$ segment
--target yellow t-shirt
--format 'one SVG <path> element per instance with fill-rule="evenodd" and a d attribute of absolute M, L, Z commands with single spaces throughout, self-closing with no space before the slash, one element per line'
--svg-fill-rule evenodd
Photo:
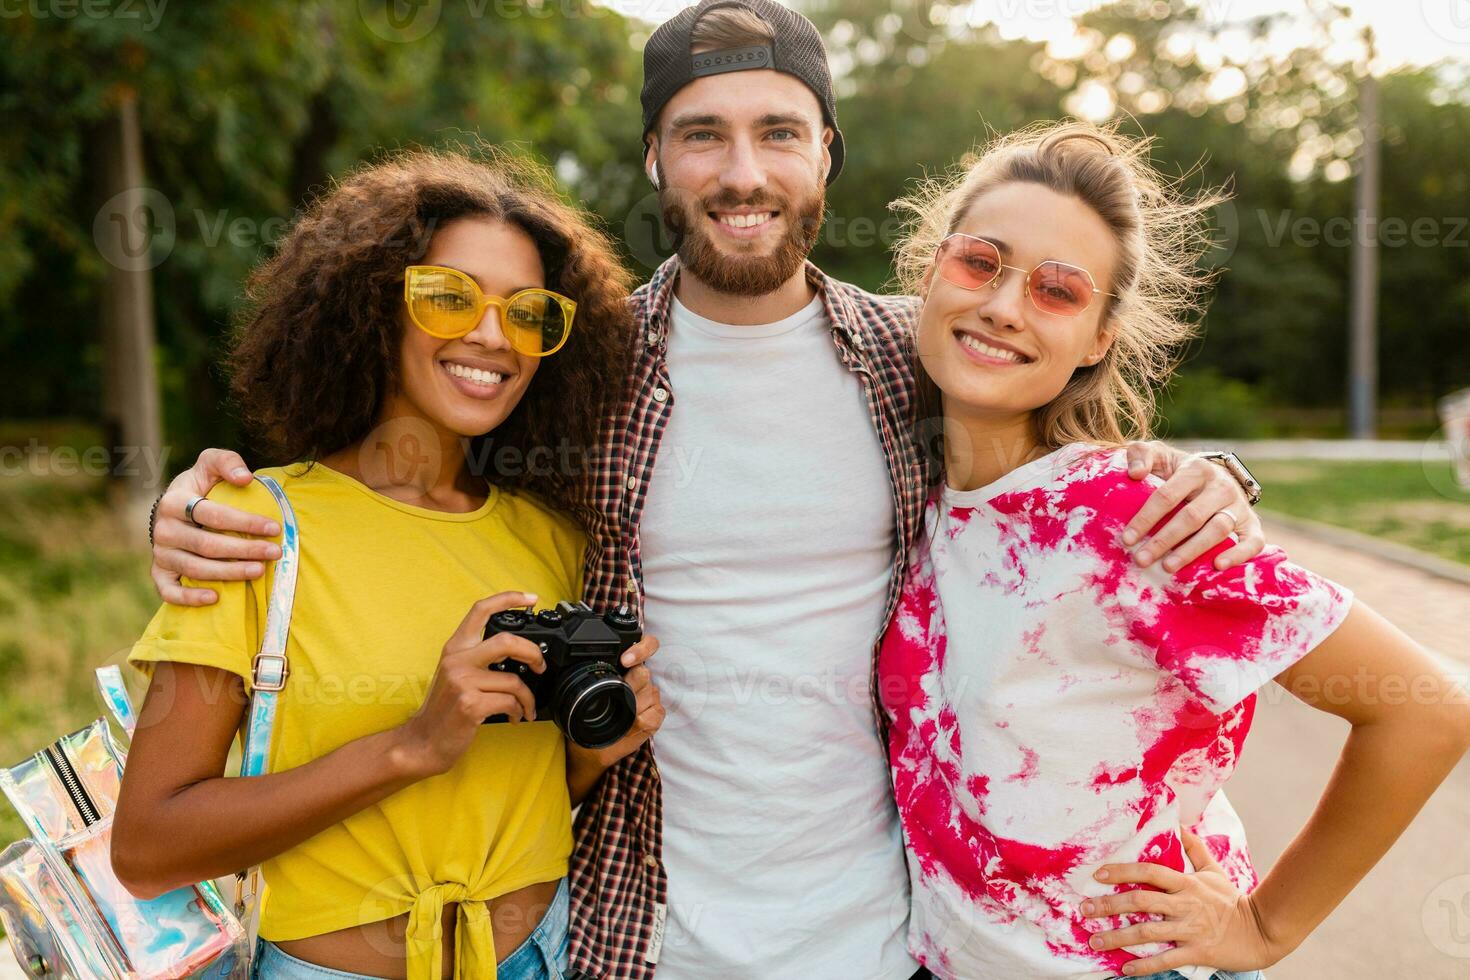
<path fill-rule="evenodd" d="M 492 488 L 485 505 L 470 513 L 444 513 L 397 502 L 324 465 L 263 470 L 282 483 L 300 526 L 300 566 L 287 650 L 290 674 L 279 700 L 268 771 L 277 773 L 315 760 L 352 740 L 398 726 L 420 708 L 447 639 L 476 600 L 508 589 L 536 593 L 541 605 L 580 598 L 585 537 L 572 523 L 532 497 Z M 553 723 L 485 725 L 451 771 L 417 782 L 266 862 L 260 933 L 268 941 L 289 941 L 409 913 L 409 976 L 415 980 L 431 980 L 439 919 L 445 902 L 459 902 L 456 975 L 493 977 L 496 957 L 484 900 L 567 874 L 571 833 L 563 738 Z M 218 667 L 249 680 L 264 623 L 270 575 L 262 582 L 207 583 L 219 593 L 219 603 L 205 607 L 162 606 L 130 654 L 130 662 L 151 675 L 152 662 L 169 661 Z M 220 483 L 209 499 L 278 519 L 279 511 L 266 489 L 254 482 L 246 489 Z"/>

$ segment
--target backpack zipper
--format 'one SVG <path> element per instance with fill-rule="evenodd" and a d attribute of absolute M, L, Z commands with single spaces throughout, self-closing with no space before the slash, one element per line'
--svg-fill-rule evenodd
<path fill-rule="evenodd" d="M 60 741 L 42 750 L 49 763 L 58 776 L 85 826 L 90 826 L 100 821 L 101 815 L 63 749 Z"/>

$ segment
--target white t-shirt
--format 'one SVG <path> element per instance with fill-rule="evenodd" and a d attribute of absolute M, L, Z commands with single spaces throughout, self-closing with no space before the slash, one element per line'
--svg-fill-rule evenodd
<path fill-rule="evenodd" d="M 1159 944 L 1101 952 L 1088 947 L 1090 934 L 1148 918 L 1086 919 L 1081 901 L 1118 890 L 1091 877 L 1101 863 L 1144 861 L 1189 871 L 1177 828 L 1191 827 L 1242 891 L 1256 884 L 1242 827 L 1221 789 L 1233 771 L 1252 718 L 1256 690 L 1311 651 L 1341 623 L 1352 602 L 1348 591 L 1290 562 L 1278 547 L 1223 572 L 1212 567 L 1221 544 L 1171 576 L 1157 565 L 1141 570 L 1118 538 L 1160 480 L 1132 481 L 1123 452 L 1074 445 L 1016 469 L 988 486 L 965 492 L 945 488 L 928 506 L 900 607 L 883 642 L 879 688 L 892 721 L 890 753 L 913 879 L 912 951 L 942 980 L 979 977 L 1112 978 L 1135 956 L 1163 951 Z M 1208 964 L 1180 971 L 1196 980 L 1212 975 Z"/>
<path fill-rule="evenodd" d="M 674 404 L 658 453 L 641 520 L 646 629 L 660 638 L 661 650 L 649 665 L 669 714 L 653 745 L 663 787 L 663 855 L 669 883 L 668 921 L 657 969 L 660 980 L 813 980 L 907 980 L 918 967 L 905 950 L 909 892 L 901 834 L 869 692 L 872 651 L 882 620 L 896 541 L 891 483 L 860 379 L 841 363 L 820 297 L 798 313 L 777 323 L 745 327 L 714 323 L 673 302 L 667 360 Z"/>

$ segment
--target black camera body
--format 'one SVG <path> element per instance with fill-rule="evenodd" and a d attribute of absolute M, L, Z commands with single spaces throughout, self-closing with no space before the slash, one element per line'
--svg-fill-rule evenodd
<path fill-rule="evenodd" d="M 492 614 L 483 635 L 487 639 L 498 633 L 514 633 L 540 646 L 547 669 L 539 675 L 517 659 L 491 664 L 488 669 L 517 674 L 533 692 L 538 719 L 551 719 L 574 743 L 590 749 L 604 748 L 621 740 L 632 728 L 637 718 L 636 696 L 623 678 L 628 669 L 621 665 L 621 655 L 642 638 L 641 623 L 626 606 L 600 615 L 584 603 L 559 602 L 555 608 L 533 612 L 515 609 Z M 485 718 L 486 724 L 508 721 L 502 713 Z"/>

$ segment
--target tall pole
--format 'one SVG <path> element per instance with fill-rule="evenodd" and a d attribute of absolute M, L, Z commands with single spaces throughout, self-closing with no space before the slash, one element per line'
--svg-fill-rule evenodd
<path fill-rule="evenodd" d="M 143 149 L 136 94 L 129 89 L 118 92 L 115 115 L 103 123 L 97 134 L 101 184 L 111 211 L 101 217 L 114 220 L 108 226 L 116 237 L 101 291 L 100 318 L 104 359 L 103 397 L 104 436 L 114 455 L 114 470 L 110 496 L 128 534 L 137 537 L 146 531 L 146 515 L 156 488 L 145 482 L 151 471 L 137 462 L 148 453 L 162 460 L 161 409 L 154 358 L 155 344 L 154 306 L 148 246 L 152 218 L 147 209 L 143 169 Z"/>
<path fill-rule="evenodd" d="M 1378 361 L 1377 352 L 1378 237 L 1380 137 L 1378 85 L 1372 72 L 1374 48 L 1372 29 L 1368 27 L 1365 31 L 1367 61 L 1358 85 L 1359 111 L 1362 142 L 1359 150 L 1355 197 L 1356 214 L 1350 300 L 1349 429 L 1352 439 L 1371 439 L 1376 437 Z"/>

